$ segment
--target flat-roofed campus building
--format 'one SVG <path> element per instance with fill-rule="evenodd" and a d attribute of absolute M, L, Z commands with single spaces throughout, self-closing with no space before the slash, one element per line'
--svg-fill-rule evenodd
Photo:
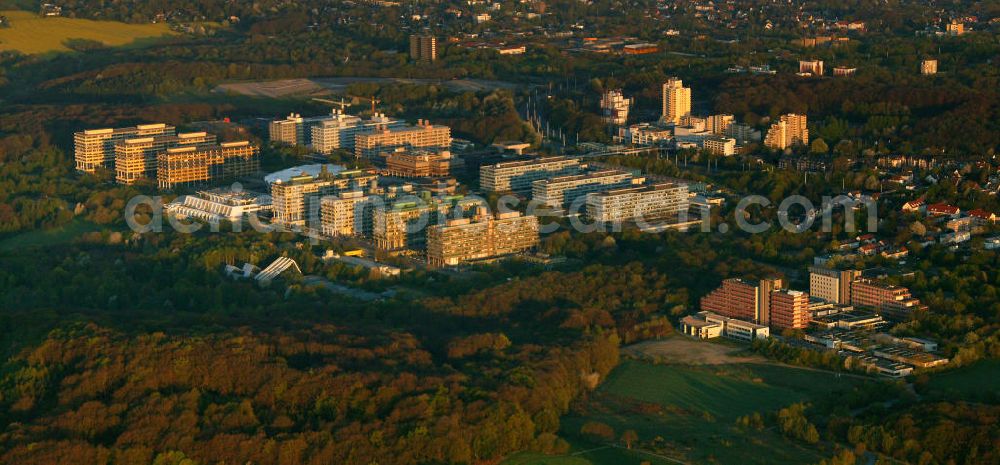
<path fill-rule="evenodd" d="M 578 209 L 584 208 L 586 194 L 630 186 L 639 179 L 634 178 L 630 172 L 612 169 L 588 172 L 581 174 L 561 176 L 537 180 L 532 183 L 532 199 L 554 209 L 570 209 L 572 205 Z"/>
<path fill-rule="evenodd" d="M 109 168 L 113 166 L 115 158 L 115 144 L 133 138 L 141 138 L 155 136 L 175 134 L 175 127 L 160 123 L 118 128 L 92 129 L 74 133 L 76 170 L 93 173 L 99 167 Z"/>
<path fill-rule="evenodd" d="M 578 159 L 555 156 L 537 158 L 529 160 L 507 161 L 480 167 L 480 188 L 487 192 L 512 192 L 520 194 L 526 194 L 532 191 L 532 182 L 553 177 L 567 175 L 578 174 L 583 170 Z"/>
<path fill-rule="evenodd" d="M 370 237 L 372 233 L 372 197 L 359 190 L 341 192 L 337 194 L 322 196 L 321 201 L 321 231 L 323 235 L 330 237 Z"/>
<path fill-rule="evenodd" d="M 454 266 L 459 264 L 501 257 L 523 252 L 537 246 L 539 242 L 539 224 L 537 216 L 523 215 L 518 212 L 509 212 L 496 215 L 481 213 L 472 218 L 453 219 L 443 224 L 431 226 L 427 231 L 427 264 L 432 267 Z"/>
<path fill-rule="evenodd" d="M 721 286 L 701 298 L 700 303 L 701 310 L 711 312 L 728 317 L 751 321 L 758 321 L 759 297 L 757 284 L 738 278 L 723 279 Z"/>
<path fill-rule="evenodd" d="M 851 283 L 851 305 L 875 310 L 888 319 L 897 320 L 906 320 L 912 317 L 915 311 L 926 309 L 919 299 L 914 298 L 908 288 L 868 279 L 857 279 Z"/>
<path fill-rule="evenodd" d="M 731 278 L 723 281 L 721 286 L 702 297 L 700 301 L 701 310 L 713 312 L 727 317 L 740 319 L 766 325 L 771 324 L 774 312 L 772 295 L 780 291 L 784 282 L 778 278 L 768 278 L 753 282 L 737 278 Z M 809 310 L 809 301 L 808 294 L 803 293 L 805 297 L 805 310 Z M 786 310 L 782 308 L 779 312 Z"/>
<path fill-rule="evenodd" d="M 713 135 L 703 139 L 703 148 L 710 153 L 716 155 L 726 156 L 726 157 L 735 155 L 736 151 L 736 139 L 722 136 Z"/>
<path fill-rule="evenodd" d="M 315 175 L 305 174 L 293 176 L 287 180 L 279 179 L 270 184 L 274 214 L 274 222 L 287 226 L 305 226 L 310 218 L 314 217 L 322 222 L 321 205 L 321 197 L 345 191 L 368 191 L 376 181 L 376 174 L 361 170 L 342 171 L 336 174 L 332 174 L 324 170 Z"/>
<path fill-rule="evenodd" d="M 355 155 L 360 158 L 368 158 L 379 162 L 383 153 L 389 153 L 399 148 L 438 150 L 450 150 L 452 140 L 450 127 L 440 125 L 432 125 L 429 121 L 419 120 L 416 126 L 391 128 L 387 127 L 370 133 L 356 135 L 355 146 Z"/>
<path fill-rule="evenodd" d="M 416 250 L 423 250 L 426 245 L 427 229 L 430 225 L 440 224 L 462 199 L 458 196 L 424 199 L 410 199 L 404 198 L 397 201 L 390 206 L 375 208 L 373 214 L 373 231 L 372 238 L 376 249 L 391 252 L 405 249 Z"/>
<path fill-rule="evenodd" d="M 453 158 L 451 152 L 447 150 L 436 151 L 399 149 L 386 155 L 385 160 L 386 165 L 385 174 L 392 176 L 407 177 L 445 177 L 450 175 Z"/>
<path fill-rule="evenodd" d="M 649 185 L 615 189 L 587 194 L 586 201 L 586 212 L 588 217 L 597 222 L 612 223 L 629 222 L 638 220 L 645 221 L 668 219 L 688 210 L 689 206 L 688 186 L 684 184 L 672 183 L 658 183 Z"/>
<path fill-rule="evenodd" d="M 851 283 L 861 275 L 861 272 L 857 270 L 838 270 L 822 267 L 814 266 L 809 268 L 810 276 L 810 295 L 824 300 L 831 303 L 840 304 L 848 304 L 850 301 Z"/>
<path fill-rule="evenodd" d="M 243 191 L 235 191 L 223 189 L 200 191 L 193 195 L 182 196 L 177 202 L 164 205 L 167 212 L 183 218 L 194 218 L 210 222 L 216 222 L 222 220 L 236 222 L 241 220 L 248 215 L 253 215 L 263 211 L 269 211 L 271 207 L 271 198 L 267 195 Z"/>
<path fill-rule="evenodd" d="M 171 189 L 178 187 L 200 185 L 257 174 L 260 168 L 259 148 L 246 141 L 209 145 L 187 146 L 170 148 L 158 155 L 157 178 L 159 189 Z"/>
<path fill-rule="evenodd" d="M 681 319 L 681 329 L 684 334 L 701 339 L 710 339 L 722 336 L 746 342 L 751 342 L 757 339 L 761 339 L 770 337 L 770 331 L 768 326 L 728 317 L 708 311 L 702 311 L 693 315 L 689 315 Z"/>
<path fill-rule="evenodd" d="M 318 120 L 310 126 L 311 136 L 310 140 L 312 148 L 318 152 L 328 154 L 338 150 L 354 151 L 357 134 L 368 134 L 385 129 L 399 129 L 407 126 L 404 121 L 392 119 L 381 113 L 376 113 L 371 119 L 365 120 L 357 116 L 349 115 L 336 110 L 329 116 Z"/>
<path fill-rule="evenodd" d="M 158 155 L 170 148 L 183 146 L 212 145 L 216 143 L 216 136 L 205 132 L 196 132 L 194 133 L 182 133 L 175 135 L 168 134 L 138 138 L 126 139 L 115 144 L 115 160 L 116 182 L 123 184 L 132 184 L 142 179 L 156 179 L 157 159 Z"/>
<path fill-rule="evenodd" d="M 809 311 L 809 294 L 799 291 L 783 289 L 784 290 L 775 290 L 770 293 L 770 304 L 769 315 L 767 322 L 770 326 L 778 328 L 797 329 L 802 329 L 807 328 L 811 319 L 811 314 Z"/>

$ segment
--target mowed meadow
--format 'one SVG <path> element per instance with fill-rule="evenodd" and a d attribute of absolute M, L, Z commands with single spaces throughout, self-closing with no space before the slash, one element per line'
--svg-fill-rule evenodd
<path fill-rule="evenodd" d="M 27 54 L 38 54 L 70 51 L 69 42 L 79 40 L 98 42 L 106 46 L 121 46 L 131 44 L 139 40 L 157 38 L 174 34 L 167 24 L 129 24 L 112 21 L 99 21 L 58 17 L 44 18 L 32 12 L 12 10 L 0 11 L 0 16 L 6 16 L 10 27 L 0 27 L 0 51 L 16 51 Z"/>

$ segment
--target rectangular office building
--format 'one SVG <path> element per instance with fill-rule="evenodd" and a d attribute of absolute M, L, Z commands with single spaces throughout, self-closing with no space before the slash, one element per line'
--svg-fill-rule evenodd
<path fill-rule="evenodd" d="M 630 186 L 636 181 L 629 172 L 618 170 L 600 170 L 577 175 L 558 176 L 546 179 L 537 180 L 532 183 L 532 199 L 554 209 L 569 209 L 571 213 L 578 213 L 585 205 L 586 194 Z"/>
<path fill-rule="evenodd" d="M 158 155 L 157 172 L 158 186 L 162 189 L 172 189 L 176 187 L 200 185 L 227 180 L 234 180 L 240 177 L 255 175 L 260 170 L 259 148 L 246 141 L 208 145 L 190 146 L 170 148 Z"/>
<path fill-rule="evenodd" d="M 502 162 L 490 165 L 480 166 L 480 188 L 487 192 L 512 192 L 520 194 L 527 194 L 532 191 L 533 182 L 558 176 L 579 174 L 582 170 L 579 160 L 573 158 L 559 157 L 542 157 L 537 159 Z"/>
<path fill-rule="evenodd" d="M 76 170 L 93 173 L 98 167 L 112 168 L 115 158 L 115 144 L 133 138 L 140 138 L 165 135 L 175 135 L 175 127 L 160 123 L 134 126 L 134 127 L 94 129 L 74 133 Z"/>
<path fill-rule="evenodd" d="M 587 194 L 587 215 L 596 222 L 630 222 L 639 220 L 646 221 L 664 219 L 675 217 L 680 213 L 688 211 L 689 201 L 688 188 L 686 184 L 666 183 L 660 183 L 644 186 L 629 187 L 601 192 Z"/>
<path fill-rule="evenodd" d="M 381 157 L 383 153 L 390 153 L 399 148 L 437 150 L 450 150 L 452 140 L 450 127 L 433 124 L 424 120 L 418 120 L 417 126 L 390 128 L 386 127 L 381 130 L 366 134 L 357 134 L 355 141 L 355 155 L 360 158 L 368 158 L 379 162 L 384 161 Z"/>
<path fill-rule="evenodd" d="M 216 136 L 203 132 L 183 133 L 176 135 L 165 135 L 128 139 L 115 144 L 115 161 L 116 181 L 121 184 L 132 184 L 142 179 L 156 179 L 157 158 L 159 154 L 164 152 L 169 148 L 184 146 L 195 146 L 205 144 L 216 144 Z"/>
<path fill-rule="evenodd" d="M 537 246 L 539 242 L 539 225 L 538 218 L 530 215 L 525 216 L 517 211 L 495 215 L 479 213 L 476 217 L 450 220 L 444 224 L 434 225 L 427 230 L 427 255 L 428 265 L 432 267 L 453 266 L 474 261 L 485 260 L 523 252 Z"/>

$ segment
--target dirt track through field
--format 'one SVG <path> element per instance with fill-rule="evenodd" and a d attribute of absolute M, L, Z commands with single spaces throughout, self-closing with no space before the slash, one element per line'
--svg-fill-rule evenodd
<path fill-rule="evenodd" d="M 749 353 L 747 347 L 734 346 L 725 343 L 713 342 L 692 339 L 681 336 L 674 336 L 667 339 L 641 342 L 624 348 L 622 352 L 642 358 L 652 358 L 659 359 L 667 363 L 698 365 L 709 365 L 751 363 L 760 363 L 769 364 L 774 362 L 761 356 Z"/>

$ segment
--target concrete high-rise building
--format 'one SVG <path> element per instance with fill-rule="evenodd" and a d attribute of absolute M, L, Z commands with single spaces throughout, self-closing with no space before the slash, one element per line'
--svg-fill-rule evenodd
<path fill-rule="evenodd" d="M 782 150 L 789 147 L 797 145 L 808 145 L 809 141 L 809 136 L 807 124 L 807 117 L 804 115 L 791 114 L 781 115 L 779 120 L 771 125 L 765 138 L 764 145 L 769 148 L 777 150 Z"/>
<path fill-rule="evenodd" d="M 813 296 L 835 304 L 848 304 L 850 300 L 851 283 L 860 276 L 860 271 L 856 270 L 836 270 L 828 268 L 814 266 L 809 268 L 810 274 L 810 294 Z"/>
<path fill-rule="evenodd" d="M 627 187 L 586 194 L 586 212 L 588 217 L 596 222 L 607 223 L 616 223 L 640 221 L 652 221 L 670 218 L 688 210 L 689 206 L 688 186 L 684 184 L 668 183 L 659 183 L 643 186 Z"/>
<path fill-rule="evenodd" d="M 372 220 L 373 212 L 372 208 L 373 198 L 359 189 L 321 197 L 321 231 L 323 235 L 330 237 L 348 237 L 352 236 L 365 237 L 371 237 L 373 228 Z"/>
<path fill-rule="evenodd" d="M 810 320 L 809 306 L 809 293 L 784 289 L 784 282 L 779 278 L 769 278 L 754 282 L 736 278 L 723 280 L 721 286 L 703 297 L 700 302 L 701 310 L 713 312 L 725 316 L 764 325 L 772 325 L 779 328 L 803 328 Z"/>
<path fill-rule="evenodd" d="M 330 116 L 318 119 L 310 128 L 311 134 L 310 142 L 313 149 L 321 153 L 328 154 L 338 150 L 354 151 L 357 134 L 368 134 L 385 129 L 393 130 L 406 127 L 406 122 L 399 120 L 394 120 L 381 113 L 377 113 L 367 120 L 353 115 L 349 115 L 335 109 Z"/>
<path fill-rule="evenodd" d="M 203 132 L 183 133 L 176 135 L 163 135 L 128 139 L 115 143 L 115 161 L 116 181 L 121 184 L 132 184 L 142 179 L 156 179 L 157 159 L 158 155 L 169 148 L 182 146 L 207 144 L 211 145 L 216 143 L 216 136 Z"/>
<path fill-rule="evenodd" d="M 954 36 L 958 36 L 964 34 L 965 30 L 964 25 L 961 21 L 956 20 L 952 20 L 946 27 L 946 31 L 948 35 Z"/>
<path fill-rule="evenodd" d="M 921 61 L 920 71 L 921 75 L 935 75 L 938 71 L 938 61 L 934 59 L 926 59 Z"/>
<path fill-rule="evenodd" d="M 722 285 L 700 299 L 700 309 L 728 317 L 750 322 L 759 322 L 759 285 L 739 278 L 731 278 L 722 281 Z"/>
<path fill-rule="evenodd" d="M 680 124 L 683 117 L 690 115 L 691 111 L 691 89 L 683 86 L 682 80 L 678 78 L 670 78 L 662 85 L 662 121 L 667 123 Z"/>
<path fill-rule="evenodd" d="M 526 194 L 532 191 L 532 182 L 558 176 L 578 174 L 583 170 L 578 159 L 562 157 L 542 157 L 537 159 L 502 162 L 490 165 L 484 165 L 480 167 L 480 188 L 487 192 L 512 192 L 520 194 Z"/>
<path fill-rule="evenodd" d="M 306 119 L 299 114 L 293 113 L 283 120 L 274 120 L 269 123 L 269 141 L 274 142 L 283 143 L 291 145 L 307 145 L 307 136 Z"/>
<path fill-rule="evenodd" d="M 205 183 L 236 179 L 240 177 L 255 175 L 260 169 L 259 148 L 246 141 L 224 143 L 217 145 L 200 145 L 169 148 L 157 156 L 157 179 L 159 188 L 164 189 L 186 186 L 201 185 Z"/>
<path fill-rule="evenodd" d="M 415 61 L 431 62 L 436 61 L 438 56 L 437 45 L 437 41 L 436 37 L 429 35 L 419 35 L 415 34 L 410 36 L 410 58 Z"/>
<path fill-rule="evenodd" d="M 427 231 L 427 262 L 430 267 L 454 266 L 464 263 L 500 257 L 523 252 L 537 246 L 539 242 L 539 222 L 536 216 L 525 216 L 518 212 L 507 212 L 494 216 L 488 213 L 478 213 L 474 218 L 454 219 L 443 224 L 430 226 Z"/>
<path fill-rule="evenodd" d="M 74 133 L 76 170 L 93 173 L 99 167 L 111 168 L 115 160 L 115 144 L 133 138 L 142 138 L 165 135 L 174 135 L 176 130 L 173 126 L 158 123 L 119 128 L 92 129 Z"/>
<path fill-rule="evenodd" d="M 630 107 L 633 102 L 632 99 L 625 98 L 620 89 L 606 91 L 602 97 L 600 103 L 603 115 L 604 122 L 609 125 L 623 126 L 627 123 L 628 116 Z"/>
<path fill-rule="evenodd" d="M 770 324 L 772 312 L 771 310 L 772 304 L 772 294 L 783 287 L 783 282 L 780 278 L 772 277 L 761 279 L 758 283 L 757 287 L 758 291 L 758 307 L 756 311 L 756 315 L 754 321 L 761 324 Z"/>
<path fill-rule="evenodd" d="M 416 126 L 388 128 L 365 134 L 357 134 L 355 144 L 355 155 L 360 158 L 368 158 L 380 162 L 384 162 L 383 153 L 390 153 L 399 148 L 437 150 L 450 150 L 452 140 L 450 127 L 440 125 L 432 125 L 429 121 L 419 120 Z"/>
<path fill-rule="evenodd" d="M 760 131 L 756 130 L 751 126 L 747 124 L 731 123 L 725 132 L 726 136 L 735 139 L 738 146 L 743 146 L 761 139 Z"/>
<path fill-rule="evenodd" d="M 462 202 L 459 198 L 432 199 L 418 200 L 403 198 L 387 206 L 375 208 L 373 212 L 373 230 L 372 237 L 375 248 L 379 250 L 391 252 L 405 249 L 416 250 L 425 250 L 428 228 L 446 221 L 449 213 Z"/>
<path fill-rule="evenodd" d="M 799 73 L 808 74 L 815 76 L 820 76 L 824 75 L 824 62 L 821 60 L 799 60 Z"/>
<path fill-rule="evenodd" d="M 576 175 L 558 176 L 550 178 L 537 180 L 532 183 L 532 200 L 537 201 L 548 207 L 555 209 L 568 209 L 570 213 L 578 213 L 577 209 L 584 208 L 586 195 L 591 193 L 626 187 L 641 179 L 636 179 L 628 172 L 620 170 L 600 170 Z"/>
<path fill-rule="evenodd" d="M 324 196 L 336 194 L 342 192 L 369 191 L 376 181 L 376 176 L 371 173 L 359 170 L 352 171 L 343 171 L 337 174 L 321 173 L 315 176 L 307 174 L 292 177 L 286 181 L 279 179 L 270 185 L 275 222 L 287 226 L 305 226 L 310 218 L 319 218 L 322 222 L 321 213 L 321 201 Z"/>
<path fill-rule="evenodd" d="M 730 126 L 736 121 L 732 114 L 718 114 L 716 115 L 712 115 L 705 118 L 705 130 L 717 135 L 724 135 Z"/>
<path fill-rule="evenodd" d="M 806 328 L 811 320 L 811 314 L 809 311 L 809 294 L 800 291 L 788 290 L 775 290 L 770 293 L 770 312 L 766 324 L 773 327 L 787 329 L 802 329 Z"/>

